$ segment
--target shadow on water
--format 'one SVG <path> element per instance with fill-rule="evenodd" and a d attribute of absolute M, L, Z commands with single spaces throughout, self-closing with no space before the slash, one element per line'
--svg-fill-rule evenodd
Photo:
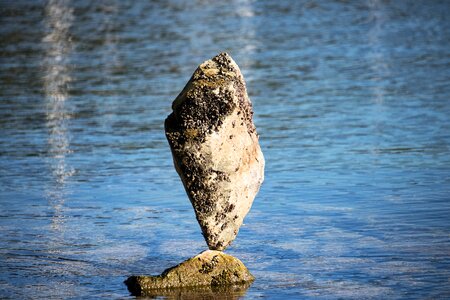
<path fill-rule="evenodd" d="M 214 287 L 216 286 L 195 287 L 191 287 L 171 289 L 157 289 L 150 291 L 145 295 L 131 294 L 136 297 L 137 295 L 138 299 L 161 299 L 162 296 L 165 299 L 231 299 L 239 299 L 245 295 L 247 290 L 251 285 L 251 283 L 245 284 L 226 286 Z"/>

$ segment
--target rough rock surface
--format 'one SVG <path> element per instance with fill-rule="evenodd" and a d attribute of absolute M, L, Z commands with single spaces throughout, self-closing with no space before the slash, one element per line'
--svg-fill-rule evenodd
<path fill-rule="evenodd" d="M 232 256 L 225 254 L 221 251 L 207 250 L 194 257 L 189 259 L 174 267 L 168 269 L 158 276 L 131 276 L 125 282 L 129 290 L 132 294 L 141 296 L 152 295 L 155 289 L 170 289 L 184 287 L 221 287 L 233 285 L 244 284 L 252 282 L 254 278 L 242 262 L 238 259 Z"/>
<path fill-rule="evenodd" d="M 234 240 L 243 221 L 264 179 L 264 158 L 260 148 L 256 131 L 252 118 L 253 114 L 251 101 L 248 97 L 244 80 L 239 68 L 228 54 L 222 53 L 199 66 L 188 83 L 172 104 L 173 111 L 165 120 L 165 130 L 172 152 L 175 166 L 193 206 L 204 237 L 210 249 L 223 250 Z"/>

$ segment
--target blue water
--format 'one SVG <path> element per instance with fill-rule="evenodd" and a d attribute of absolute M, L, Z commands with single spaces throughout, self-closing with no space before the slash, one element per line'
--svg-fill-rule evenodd
<path fill-rule="evenodd" d="M 162 125 L 173 101 L 199 63 L 227 50 L 241 67 L 255 111 L 255 121 L 266 160 L 266 179 L 238 236 L 227 252 L 241 259 L 258 279 L 243 294 L 217 293 L 217 299 L 256 298 L 279 299 L 317 298 L 330 299 L 450 299 L 450 17 L 449 1 L 178 1 L 0 1 L 0 298 L 5 299 L 127 299 L 131 297 L 122 281 L 132 274 L 156 274 L 207 248 L 173 163 Z"/>

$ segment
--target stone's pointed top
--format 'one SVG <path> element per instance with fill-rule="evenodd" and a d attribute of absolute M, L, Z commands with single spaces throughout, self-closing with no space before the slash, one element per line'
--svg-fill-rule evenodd
<path fill-rule="evenodd" d="M 175 167 L 184 185 L 209 248 L 215 250 L 223 250 L 234 240 L 245 217 L 248 212 L 264 178 L 264 158 L 260 148 L 256 131 L 253 121 L 252 105 L 248 97 L 244 79 L 237 65 L 227 53 L 221 53 L 213 58 L 202 63 L 195 71 L 188 83 L 172 104 L 173 111 L 166 120 L 165 125 L 166 136 L 172 151 Z"/>
<path fill-rule="evenodd" d="M 211 59 L 214 60 L 226 59 L 230 59 L 232 60 L 231 56 L 226 52 L 222 52 L 220 53 Z"/>
<path fill-rule="evenodd" d="M 178 118 L 184 123 L 183 126 L 191 128 L 196 126 L 192 123 L 200 123 L 204 124 L 206 120 L 211 121 L 208 119 L 204 119 L 203 116 L 208 116 L 208 110 L 216 120 L 221 116 L 225 115 L 231 110 L 230 106 L 232 102 L 230 99 L 230 93 L 223 93 L 230 89 L 230 85 L 237 85 L 241 86 L 245 89 L 244 79 L 238 66 L 231 57 L 231 56 L 224 52 L 204 62 L 196 69 L 191 78 L 182 91 L 172 103 L 172 108 L 174 112 L 185 110 L 187 105 L 191 108 L 200 109 L 199 113 L 195 113 L 189 114 L 196 119 L 188 118 L 187 114 L 183 114 L 183 119 Z M 216 108 L 210 109 L 201 103 L 207 101 Z"/>
<path fill-rule="evenodd" d="M 199 84 L 206 88 L 212 88 L 214 89 L 222 85 L 228 81 L 232 79 L 244 82 L 240 69 L 236 63 L 229 54 L 223 52 L 212 58 L 202 63 L 196 70 L 193 75 L 192 79 L 194 84 Z"/>
<path fill-rule="evenodd" d="M 233 65 L 233 66 L 237 66 L 237 65 L 231 56 L 226 52 L 222 52 L 211 59 L 213 61 L 222 66 Z"/>

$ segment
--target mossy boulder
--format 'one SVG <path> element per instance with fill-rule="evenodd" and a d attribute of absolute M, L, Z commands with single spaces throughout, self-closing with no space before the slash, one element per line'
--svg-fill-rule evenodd
<path fill-rule="evenodd" d="M 151 295 L 155 289 L 169 289 L 187 287 L 218 287 L 251 283 L 254 279 L 254 277 L 240 260 L 232 256 L 219 251 L 211 250 L 207 250 L 192 258 L 164 271 L 161 275 L 155 276 L 131 276 L 125 282 L 130 292 L 134 295 Z"/>

